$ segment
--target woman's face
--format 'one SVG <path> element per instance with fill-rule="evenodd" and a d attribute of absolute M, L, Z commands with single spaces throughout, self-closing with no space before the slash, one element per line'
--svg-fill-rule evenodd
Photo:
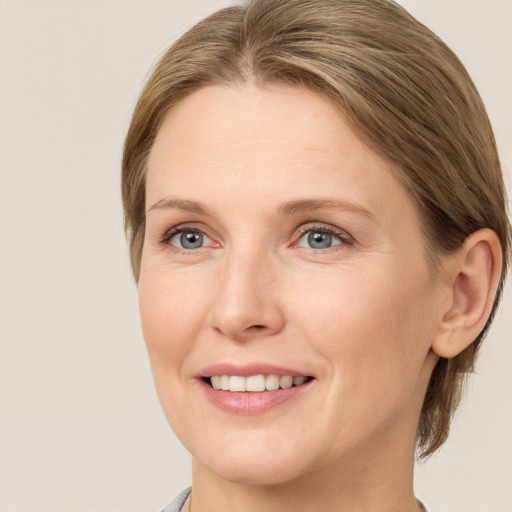
<path fill-rule="evenodd" d="M 426 259 L 418 215 L 413 202 L 386 163 L 360 141 L 337 108 L 320 96 L 291 86 L 211 86 L 194 93 L 170 111 L 159 132 L 149 158 L 147 181 L 147 221 L 139 287 L 142 324 L 158 394 L 169 422 L 200 468 L 236 482 L 278 483 L 354 461 L 363 461 L 413 448 L 418 417 L 434 359 L 429 349 L 441 319 L 441 286 L 433 280 Z"/>

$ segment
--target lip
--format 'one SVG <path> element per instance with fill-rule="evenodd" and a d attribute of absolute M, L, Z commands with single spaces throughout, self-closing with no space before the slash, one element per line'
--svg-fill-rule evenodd
<path fill-rule="evenodd" d="M 233 392 L 214 389 L 205 379 L 215 375 L 236 375 L 244 377 L 261 374 L 265 375 L 272 374 L 280 376 L 287 375 L 293 377 L 305 376 L 313 377 L 295 370 L 270 364 L 254 363 L 243 365 L 236 365 L 228 363 L 220 363 L 204 367 L 196 378 L 208 401 L 217 408 L 230 413 L 244 415 L 254 415 L 266 412 L 282 404 L 295 400 L 309 390 L 315 379 L 308 380 L 303 384 L 286 389 L 279 389 L 274 391 L 252 392 Z"/>
<path fill-rule="evenodd" d="M 307 376 L 313 376 L 292 369 L 264 363 L 252 363 L 244 365 L 238 365 L 227 363 L 217 363 L 203 368 L 198 375 L 199 378 L 205 378 L 217 375 L 235 375 L 245 377 L 262 374 L 267 375 L 272 374 L 280 376 L 288 375 L 292 377 Z"/>

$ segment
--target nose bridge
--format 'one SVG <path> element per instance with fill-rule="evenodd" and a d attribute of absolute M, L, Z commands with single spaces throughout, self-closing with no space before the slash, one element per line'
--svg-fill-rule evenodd
<path fill-rule="evenodd" d="M 231 246 L 227 251 L 217 288 L 212 314 L 214 328 L 233 339 L 244 340 L 248 338 L 272 335 L 280 331 L 283 325 L 283 319 L 275 293 L 276 275 L 276 264 L 269 252 L 257 247 L 255 243 L 248 240 Z"/>

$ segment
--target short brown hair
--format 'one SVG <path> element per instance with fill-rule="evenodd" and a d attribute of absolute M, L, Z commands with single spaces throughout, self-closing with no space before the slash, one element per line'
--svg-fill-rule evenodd
<path fill-rule="evenodd" d="M 491 315 L 483 331 L 467 349 L 452 359 L 440 359 L 433 372 L 422 408 L 418 433 L 418 448 L 421 456 L 429 456 L 447 439 L 451 418 L 460 400 L 465 378 L 472 371 L 479 346 L 489 327 L 501 295 L 508 264 L 510 228 L 506 212 L 505 190 L 493 133 L 482 100 L 462 63 L 438 37 L 391 0 L 251 0 L 247 5 L 223 9 L 201 21 L 171 46 L 159 62 L 140 95 L 125 142 L 122 170 L 122 191 L 126 228 L 134 277 L 138 281 L 145 228 L 145 178 L 147 158 L 165 114 L 182 99 L 206 85 L 251 82 L 258 84 L 283 83 L 310 89 L 333 100 L 348 118 L 359 137 L 375 151 L 387 159 L 416 202 L 421 216 L 427 253 L 434 269 L 440 255 L 456 251 L 470 234 L 482 228 L 494 229 L 500 239 L 504 260 L 500 285 Z"/>

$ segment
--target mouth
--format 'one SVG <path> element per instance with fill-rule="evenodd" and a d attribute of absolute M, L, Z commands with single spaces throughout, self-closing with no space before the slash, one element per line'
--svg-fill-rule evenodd
<path fill-rule="evenodd" d="M 206 398 L 215 407 L 232 414 L 241 415 L 254 415 L 264 413 L 286 403 L 303 403 L 298 397 L 311 395 L 308 391 L 314 388 L 315 377 L 294 369 L 258 362 L 244 364 L 217 363 L 204 368 L 197 377 Z"/>
<path fill-rule="evenodd" d="M 207 377 L 201 379 L 212 388 L 216 390 L 227 391 L 234 393 L 244 393 L 248 392 L 259 393 L 270 391 L 284 390 L 301 386 L 314 379 L 310 376 L 299 376 L 268 374 L 259 374 L 246 376 L 222 374 L 224 375 L 214 375 Z"/>

